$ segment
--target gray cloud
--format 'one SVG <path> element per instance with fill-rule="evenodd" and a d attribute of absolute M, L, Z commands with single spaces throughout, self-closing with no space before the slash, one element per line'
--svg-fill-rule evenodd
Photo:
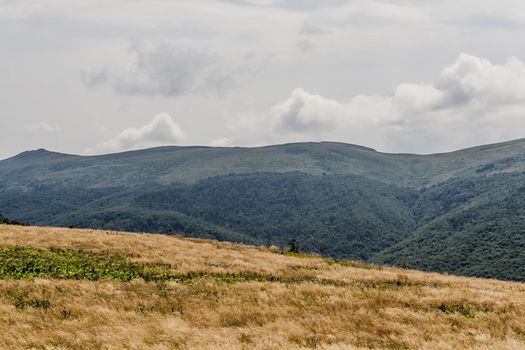
<path fill-rule="evenodd" d="M 306 39 L 302 39 L 297 42 L 297 47 L 301 53 L 308 53 L 314 51 L 315 47 L 314 43 L 311 41 Z"/>
<path fill-rule="evenodd" d="M 174 96 L 189 94 L 222 94 L 234 85 L 233 73 L 226 62 L 218 55 L 203 51 L 190 48 L 184 48 L 164 42 L 153 46 L 138 44 L 131 46 L 128 52 L 134 57 L 134 61 L 126 71 L 119 67 L 111 66 L 102 69 L 83 71 L 83 81 L 87 86 L 92 87 L 105 84 L 109 84 L 117 94 L 132 95 L 151 95 Z"/>
<path fill-rule="evenodd" d="M 88 87 L 95 87 L 99 85 L 102 85 L 108 81 L 108 72 L 104 69 L 84 69 L 81 73 L 83 83 Z"/>
<path fill-rule="evenodd" d="M 93 148 L 89 148 L 85 150 L 85 154 L 97 154 L 113 152 L 150 147 L 166 145 L 173 145 L 181 142 L 185 137 L 184 131 L 173 120 L 167 113 L 161 113 L 156 116 L 147 124 L 138 128 L 127 128 L 114 137 L 97 145 Z"/>
<path fill-rule="evenodd" d="M 302 53 L 310 53 L 315 51 L 316 46 L 313 40 L 313 36 L 317 36 L 326 35 L 331 33 L 331 31 L 319 26 L 313 24 L 307 21 L 304 21 L 301 28 L 299 31 L 300 38 L 297 42 L 297 46 L 298 50 Z"/>

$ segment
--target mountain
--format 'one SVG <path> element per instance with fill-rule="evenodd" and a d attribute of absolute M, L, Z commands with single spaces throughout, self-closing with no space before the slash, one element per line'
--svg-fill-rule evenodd
<path fill-rule="evenodd" d="M 341 143 L 302 143 L 249 148 L 167 147 L 90 157 L 62 154 L 44 150 L 30 151 L 0 162 L 0 212 L 24 222 L 38 225 L 65 226 L 165 233 L 182 233 L 186 235 L 254 244 L 285 246 L 295 238 L 301 250 L 339 258 L 348 258 L 459 274 L 525 281 L 525 139 L 510 142 L 476 147 L 449 153 L 430 155 L 396 154 L 381 153 L 369 148 Z"/>
<path fill-rule="evenodd" d="M 0 349 L 5 350 L 32 349 L 197 349 L 201 350 L 224 349 L 294 349 L 523 349 L 525 345 L 525 283 L 461 277 L 338 260 L 237 244 L 172 236 L 44 227 L 0 226 Z"/>

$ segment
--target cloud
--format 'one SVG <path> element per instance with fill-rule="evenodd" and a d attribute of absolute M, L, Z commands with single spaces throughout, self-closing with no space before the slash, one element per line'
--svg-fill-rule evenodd
<path fill-rule="evenodd" d="M 107 84 L 111 86 L 115 93 L 125 95 L 151 95 L 174 96 L 189 94 L 205 94 L 209 93 L 221 95 L 234 85 L 234 74 L 222 57 L 216 54 L 188 47 L 182 47 L 164 42 L 157 45 L 136 44 L 130 47 L 128 51 L 134 57 L 134 61 L 127 69 L 117 66 L 107 67 L 100 69 L 85 70 L 82 76 L 84 83 L 89 87 Z"/>
<path fill-rule="evenodd" d="M 108 74 L 106 70 L 107 69 L 101 69 L 85 68 L 81 73 L 83 83 L 88 87 L 94 87 L 106 83 L 108 79 Z"/>
<path fill-rule="evenodd" d="M 337 101 L 325 98 L 318 95 L 311 94 L 301 88 L 293 90 L 289 99 L 272 107 L 271 114 L 274 120 L 274 126 L 277 131 L 285 133 L 289 132 L 296 133 L 329 131 L 335 127 L 337 117 L 341 112 L 341 105 Z"/>
<path fill-rule="evenodd" d="M 232 145 L 232 140 L 228 138 L 219 138 L 221 139 L 216 139 L 211 141 L 210 144 L 210 146 L 215 147 L 227 147 Z"/>
<path fill-rule="evenodd" d="M 330 34 L 331 31 L 318 26 L 306 21 L 304 21 L 302 26 L 300 30 L 299 29 L 300 38 L 297 43 L 298 50 L 302 53 L 309 53 L 314 51 L 316 46 L 312 40 L 314 36 L 318 36 Z"/>
<path fill-rule="evenodd" d="M 173 120 L 167 113 L 161 113 L 156 116 L 147 124 L 139 128 L 127 128 L 111 139 L 101 143 L 93 148 L 89 148 L 84 152 L 87 154 L 97 154 L 114 152 L 158 146 L 171 145 L 181 142 L 185 137 L 185 133 Z"/>
<path fill-rule="evenodd" d="M 302 53 L 307 53 L 312 52 L 315 48 L 315 46 L 313 42 L 309 40 L 304 39 L 297 41 L 297 46 L 298 50 Z"/>
<path fill-rule="evenodd" d="M 514 57 L 509 58 L 504 65 L 494 65 L 488 60 L 464 54 L 461 54 L 455 63 L 445 68 L 442 73 L 440 81 L 436 87 L 445 93 L 443 104 L 459 104 L 471 102 L 475 100 L 479 100 L 489 105 L 495 105 L 519 103 L 525 101 L 525 66 L 523 62 Z"/>
<path fill-rule="evenodd" d="M 511 57 L 503 64 L 494 64 L 486 59 L 462 53 L 454 63 L 445 67 L 434 84 L 401 83 L 390 96 L 358 95 L 347 101 L 340 101 L 309 92 L 301 88 L 293 90 L 290 97 L 270 108 L 268 112 L 254 119 L 259 128 L 273 134 L 283 135 L 293 140 L 333 140 L 363 144 L 392 151 L 428 152 L 445 148 L 460 148 L 477 144 L 501 141 L 506 139 L 524 137 L 525 123 L 525 64 L 517 58 Z"/>

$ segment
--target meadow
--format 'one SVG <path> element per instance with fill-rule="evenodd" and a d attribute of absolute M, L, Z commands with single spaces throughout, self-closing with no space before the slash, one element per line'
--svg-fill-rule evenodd
<path fill-rule="evenodd" d="M 272 247 L 260 247 L 172 236 L 72 229 L 0 225 L 0 349 L 382 349 L 525 349 L 525 284 L 422 272 L 286 252 Z"/>

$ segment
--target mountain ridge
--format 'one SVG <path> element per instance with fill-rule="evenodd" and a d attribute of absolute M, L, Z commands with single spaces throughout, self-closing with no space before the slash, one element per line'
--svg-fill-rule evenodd
<path fill-rule="evenodd" d="M 379 151 L 371 147 L 358 144 L 336 141 L 306 141 L 290 142 L 278 144 L 272 144 L 257 146 L 218 146 L 196 145 L 186 146 L 174 145 L 158 146 L 138 149 L 119 151 L 94 155 L 84 155 L 68 153 L 41 148 L 23 151 L 10 157 L 4 159 L 0 159 L 0 162 L 14 158 L 24 154 L 33 153 L 49 153 L 72 156 L 83 157 L 99 157 L 120 154 L 139 152 L 150 150 L 154 150 L 176 148 L 192 148 L 215 149 L 260 149 L 294 145 L 323 144 L 332 144 L 349 146 L 363 149 L 386 155 L 397 155 L 420 156 L 424 157 L 446 155 L 464 151 L 481 150 L 488 147 L 509 145 L 517 143 L 525 143 L 525 137 L 510 140 L 466 147 L 449 151 L 430 153 L 393 152 L 387 152 Z"/>
<path fill-rule="evenodd" d="M 0 161 L 0 165 L 4 162 L 18 162 L 28 157 L 37 159 L 42 158 L 57 160 L 76 160 L 86 163 L 99 161 L 106 162 L 115 160 L 138 159 L 151 154 L 173 156 L 181 153 L 200 152 L 197 156 L 212 157 L 219 157 L 232 156 L 240 157 L 240 161 L 249 162 L 246 157 L 275 150 L 293 153 L 302 151 L 317 150 L 319 154 L 312 154 L 308 170 L 303 164 L 289 167 L 284 166 L 284 171 L 304 171 L 308 173 L 319 174 L 335 170 L 320 164 L 311 164 L 311 162 L 319 162 L 319 158 L 337 155 L 341 156 L 340 161 L 352 161 L 357 169 L 364 168 L 363 163 L 383 162 L 390 166 L 389 171 L 401 173 L 391 181 L 399 182 L 410 181 L 404 184 L 411 187 L 410 178 L 414 181 L 421 180 L 415 185 L 424 186 L 431 185 L 436 182 L 443 182 L 454 176 L 428 176 L 423 169 L 430 168 L 439 169 L 445 166 L 449 172 L 474 171 L 490 162 L 490 158 L 498 157 L 507 163 L 509 156 L 523 155 L 525 151 L 525 139 L 517 139 L 504 142 L 477 146 L 454 151 L 424 155 L 407 153 L 390 153 L 380 152 L 365 146 L 336 142 L 302 142 L 254 147 L 220 147 L 198 146 L 165 146 L 100 155 L 76 155 L 56 152 L 43 149 L 23 152 L 13 157 Z M 364 173 L 350 169 L 336 169 L 334 173 L 341 174 L 351 173 L 359 175 Z M 519 168 L 515 171 L 525 171 L 525 163 L 521 162 Z M 209 175 L 225 174 L 219 169 Z M 487 151 L 497 153 L 485 159 Z M 401 163 L 405 164 L 405 169 L 398 169 Z M 506 157 L 500 157 L 501 152 L 506 152 Z M 373 173 L 364 172 L 365 175 L 374 176 Z M 276 168 L 275 164 L 264 164 Z M 237 172 L 243 169 L 232 169 Z M 505 170 L 515 170 L 510 167 Z M 450 164 L 451 158 L 455 163 Z M 294 159 L 285 159 L 292 162 Z M 464 159 L 468 155 L 469 159 Z M 265 169 L 255 169 L 260 171 Z M 196 178 L 201 179 L 206 176 Z"/>
<path fill-rule="evenodd" d="M 201 146 L 162 147 L 98 156 L 77 156 L 42 150 L 27 152 L 0 162 L 0 213 L 29 224 L 102 228 L 131 231 L 174 233 L 239 242 L 284 246 L 296 238 L 304 250 L 340 258 L 349 258 L 478 276 L 525 280 L 525 270 L 517 265 L 505 269 L 504 261 L 524 261 L 525 239 L 522 229 L 525 225 L 525 195 L 520 186 L 525 182 L 525 138 L 433 155 L 389 154 L 361 146 L 331 142 L 297 143 L 250 148 L 217 148 Z M 475 257 L 466 253 L 470 249 L 478 253 Z M 489 256 L 499 261 L 488 265 Z M 461 247 L 461 254 L 450 253 Z M 491 254 L 487 247 L 491 247 L 497 254 Z"/>

